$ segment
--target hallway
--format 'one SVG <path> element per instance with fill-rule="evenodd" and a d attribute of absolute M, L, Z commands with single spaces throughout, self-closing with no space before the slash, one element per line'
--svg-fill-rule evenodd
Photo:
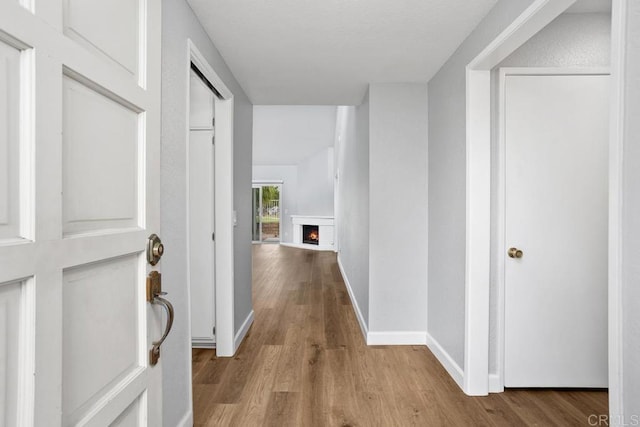
<path fill-rule="evenodd" d="M 213 350 L 193 350 L 194 425 L 199 426 L 438 426 L 506 425 L 585 426 L 596 419 L 596 414 L 607 414 L 607 393 L 602 391 L 510 390 L 504 393 L 474 398 L 466 396 L 448 375 L 426 346 L 366 346 L 338 268 L 335 254 L 331 252 L 314 252 L 266 244 L 253 246 L 253 302 L 256 320 L 234 358 L 216 358 Z"/>

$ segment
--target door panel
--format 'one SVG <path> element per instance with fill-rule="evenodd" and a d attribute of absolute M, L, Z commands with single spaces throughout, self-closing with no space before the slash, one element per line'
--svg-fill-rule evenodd
<path fill-rule="evenodd" d="M 138 77 L 138 64 L 142 62 L 139 56 L 140 50 L 139 42 L 144 30 L 144 23 L 141 19 L 139 11 L 143 10 L 143 2 L 139 0 L 111 0 L 107 2 L 100 0 L 64 0 L 64 34 L 106 59 L 117 64 L 134 76 Z"/>
<path fill-rule="evenodd" d="M 505 80 L 506 208 L 506 246 L 523 250 L 523 258 L 505 258 L 505 387 L 607 387 L 607 243 L 608 199 L 608 75 L 506 75 Z"/>
<path fill-rule="evenodd" d="M 73 424 L 84 416 L 88 410 L 114 386 L 124 378 L 138 368 L 145 354 L 139 350 L 144 347 L 145 331 L 140 331 L 138 326 L 137 287 L 137 278 L 139 274 L 138 260 L 136 254 L 123 257 L 68 269 L 63 272 L 63 376 L 65 383 L 63 390 L 63 415 L 67 421 L 63 424 Z M 95 333 L 96 324 L 109 325 L 110 333 L 99 335 Z M 110 289 L 105 294 L 104 289 Z M 112 309 L 118 307 L 118 312 Z"/>
<path fill-rule="evenodd" d="M 138 426 L 142 424 L 144 420 L 140 420 L 140 410 L 142 397 L 139 397 L 113 422 L 110 427 L 134 427 Z"/>
<path fill-rule="evenodd" d="M 214 113 L 214 94 L 202 79 L 192 69 L 190 72 L 190 92 L 189 125 L 191 130 L 212 130 L 212 121 Z"/>
<path fill-rule="evenodd" d="M 19 389 L 19 382 L 21 343 L 25 341 L 25 331 L 23 323 L 25 301 L 23 295 L 24 281 L 0 284 L 0 344 L 0 384 L 5 384 L 5 387 L 0 387 L 0 424 L 7 426 L 17 425 L 18 415 L 18 393 L 12 392 Z"/>
<path fill-rule="evenodd" d="M 7 353 L 6 364 L 0 363 L 0 391 L 0 403 L 7 425 L 109 425 L 117 420 L 134 425 L 162 425 L 161 365 L 150 366 L 148 354 L 152 342 L 161 336 L 164 317 L 162 309 L 145 302 L 148 266 L 145 258 L 146 236 L 159 231 L 160 103 L 160 1 L 134 1 L 25 0 L 0 2 L 0 151 L 0 308 L 4 297 L 11 298 L 12 310 L 5 312 L 6 325 L 0 325 L 0 353 Z"/>
<path fill-rule="evenodd" d="M 138 218 L 138 182 L 145 181 L 138 167 L 138 159 L 141 131 L 139 113 L 112 94 L 99 92 L 69 77 L 63 79 L 63 218 L 64 222 L 63 231 L 65 235 L 98 230 L 135 227 L 140 222 Z"/>
<path fill-rule="evenodd" d="M 190 226 L 189 241 L 190 254 L 189 277 L 191 293 L 191 332 L 193 345 L 211 344 L 215 342 L 213 331 L 215 323 L 215 309 L 214 242 L 212 238 L 213 228 L 213 162 L 212 131 L 199 130 L 190 132 L 189 145 L 189 222 Z"/>
<path fill-rule="evenodd" d="M 18 113 L 20 109 L 20 74 L 21 70 L 20 59 L 20 50 L 0 41 L 0 93 L 0 242 L 4 239 L 16 238 L 20 237 L 19 222 L 20 205 L 19 196 L 19 141 L 20 117 Z"/>

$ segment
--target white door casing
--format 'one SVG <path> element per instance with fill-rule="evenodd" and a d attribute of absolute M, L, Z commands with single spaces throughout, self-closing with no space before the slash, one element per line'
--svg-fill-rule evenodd
<path fill-rule="evenodd" d="M 145 284 L 148 271 L 145 254 L 146 236 L 159 231 L 160 103 L 160 1 L 21 0 L 0 2 L 0 235 L 0 351 L 0 412 L 4 425 L 162 425 L 161 366 L 149 367 L 150 344 L 160 337 L 165 318 L 161 308 L 147 304 Z"/>
<path fill-rule="evenodd" d="M 467 395 L 486 395 L 490 392 L 502 392 L 499 378 L 489 375 L 490 331 L 490 268 L 491 250 L 489 242 L 491 238 L 491 175 L 492 95 L 491 70 L 573 4 L 576 0 L 534 0 L 530 5 L 496 36 L 485 44 L 481 51 L 466 65 L 466 92 L 465 96 L 466 116 L 466 226 L 465 249 L 465 308 L 464 364 L 461 376 L 454 367 L 445 366 L 464 391 Z"/>
<path fill-rule="evenodd" d="M 188 180 L 189 208 L 189 277 L 191 312 L 191 338 L 193 346 L 204 347 L 214 347 L 216 335 L 212 332 L 215 325 L 215 271 L 214 240 L 212 235 L 214 231 L 214 175 L 214 128 L 213 124 L 214 112 L 214 93 L 192 69 L 190 83 L 190 120 Z"/>
<path fill-rule="evenodd" d="M 500 289 L 504 294 L 504 384 L 508 387 L 607 387 L 607 240 L 608 186 L 608 76 L 596 71 L 583 70 L 577 76 L 572 70 L 550 70 L 502 69 L 500 74 L 501 102 L 501 156 L 504 160 L 502 180 L 504 191 L 502 226 L 505 230 L 501 248 L 504 274 Z M 516 247 L 525 253 L 521 259 L 509 258 L 506 254 L 508 247 Z"/>
<path fill-rule="evenodd" d="M 216 238 L 214 244 L 216 249 L 215 272 L 216 291 L 215 296 L 216 354 L 220 357 L 233 356 L 239 344 L 235 334 L 234 319 L 234 222 L 233 197 L 233 140 L 234 118 L 234 96 L 191 39 L 187 39 L 187 47 L 184 65 L 185 87 L 188 93 L 192 63 L 200 71 L 216 90 L 218 94 L 214 99 L 214 109 L 216 117 L 216 143 L 214 163 L 215 223 Z M 188 141 L 190 131 L 187 123 L 185 137 Z"/>

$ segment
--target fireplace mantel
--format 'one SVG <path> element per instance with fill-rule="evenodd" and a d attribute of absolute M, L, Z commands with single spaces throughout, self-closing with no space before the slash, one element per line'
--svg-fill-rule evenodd
<path fill-rule="evenodd" d="M 306 249 L 319 250 L 334 250 L 334 216 L 318 216 L 296 215 L 292 215 L 293 233 L 293 242 L 290 246 L 298 247 Z M 319 234 L 319 244 L 317 245 L 303 243 L 302 228 L 303 225 L 314 225 L 318 226 Z"/>

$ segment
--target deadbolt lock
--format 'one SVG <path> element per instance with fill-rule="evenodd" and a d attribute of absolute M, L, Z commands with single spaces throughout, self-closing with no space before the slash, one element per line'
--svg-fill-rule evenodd
<path fill-rule="evenodd" d="M 164 247 L 162 243 L 160 238 L 155 234 L 151 234 L 148 238 L 147 245 L 147 260 L 150 265 L 154 266 L 158 263 L 164 252 Z"/>
<path fill-rule="evenodd" d="M 509 248 L 508 252 L 508 256 L 512 258 L 516 258 L 519 259 L 523 257 L 523 251 L 519 249 L 515 248 L 511 247 L 513 248 Z"/>

